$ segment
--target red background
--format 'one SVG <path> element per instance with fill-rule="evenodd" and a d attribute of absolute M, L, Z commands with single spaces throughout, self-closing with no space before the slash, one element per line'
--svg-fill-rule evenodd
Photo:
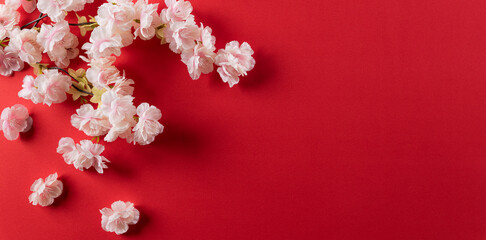
<path fill-rule="evenodd" d="M 59 138 L 70 135 L 77 141 L 89 138 L 69 125 L 69 118 L 80 104 L 70 101 L 50 107 L 38 105 L 17 97 L 23 76 L 33 72 L 29 69 L 0 80 L 1 108 L 20 103 L 26 105 L 34 118 L 33 131 L 12 143 L 0 137 L 0 239 L 266 239 L 486 239 L 486 20 L 486 2 L 482 0 L 378 0 L 356 1 L 348 0 L 266 1 L 192 0 L 196 20 L 212 27 L 219 49 L 231 40 L 248 41 L 255 50 L 256 68 L 232 90 L 214 73 L 192 82 L 179 56 L 154 40 L 146 42 L 138 40 L 124 51 L 116 65 L 135 81 L 135 104 L 148 101 L 162 109 L 165 130 L 151 146 L 132 146 L 121 140 L 106 144 L 105 156 L 113 162 L 102 176 L 92 171 L 81 172 L 66 164 L 56 150 Z M 100 227 L 100 209 L 117 200 L 132 201 L 141 212 L 141 221 L 123 236 L 105 232 Z M 57 171 L 65 185 L 65 191 L 52 207 L 33 206 L 28 203 L 29 187 L 38 177 L 44 177 Z M 94 13 L 99 1 L 80 14 Z M 36 13 L 23 19 L 23 23 L 36 17 Z"/>

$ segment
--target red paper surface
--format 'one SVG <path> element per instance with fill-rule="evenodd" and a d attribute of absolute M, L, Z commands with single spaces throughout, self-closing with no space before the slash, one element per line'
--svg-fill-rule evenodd
<path fill-rule="evenodd" d="M 212 28 L 220 49 L 230 40 L 248 41 L 255 51 L 256 68 L 232 90 L 214 73 L 192 82 L 180 57 L 158 42 L 137 40 L 124 50 L 116 65 L 135 81 L 135 103 L 149 102 L 162 109 L 165 132 L 150 146 L 132 146 L 121 140 L 106 144 L 105 156 L 112 161 L 103 175 L 91 171 L 81 172 L 66 164 L 56 150 L 59 138 L 69 136 L 77 141 L 90 138 L 70 126 L 70 117 L 80 105 L 71 101 L 47 107 L 17 97 L 23 76 L 32 73 L 32 68 L 0 80 L 0 108 L 20 103 L 27 106 L 34 120 L 33 130 L 12 143 L 0 136 L 0 239 L 162 239 L 166 240 L 201 239 L 293 239 L 395 239 L 485 239 L 486 232 L 486 2 L 481 0 L 401 1 L 379 0 L 357 1 L 346 0 L 268 1 L 192 0 L 196 20 Z M 99 210 L 117 200 L 132 201 L 141 212 L 140 222 L 121 237 L 101 230 Z M 29 189 L 34 180 L 58 171 L 66 192 L 50 207 L 31 206 L 28 201 Z M 94 14 L 99 1 L 80 14 Z M 36 12 L 23 18 L 24 23 L 38 16 Z M 85 66 L 78 61 L 73 67 Z M 67 17 L 73 23 L 74 15 Z"/>

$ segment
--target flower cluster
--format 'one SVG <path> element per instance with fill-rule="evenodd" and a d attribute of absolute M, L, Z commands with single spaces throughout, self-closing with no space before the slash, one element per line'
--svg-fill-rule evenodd
<path fill-rule="evenodd" d="M 65 20 L 66 14 L 83 10 L 86 4 L 95 0 L 5 0 L 5 4 L 0 4 L 0 75 L 7 76 L 23 69 L 26 63 L 32 66 L 36 76 L 26 76 L 23 80 L 22 88 L 18 93 L 19 97 L 50 106 L 55 103 L 65 102 L 70 94 L 74 101 L 79 100 L 82 104 L 71 117 L 71 125 L 98 141 L 103 136 L 104 141 L 112 142 L 119 138 L 125 139 L 129 143 L 144 145 L 154 142 L 156 137 L 163 132 L 164 127 L 160 122 L 162 114 L 158 108 L 145 102 L 135 105 L 133 94 L 135 81 L 129 78 L 115 66 L 116 59 L 121 55 L 121 49 L 132 44 L 134 39 L 149 40 L 156 37 L 176 54 L 180 54 L 181 60 L 186 66 L 190 77 L 195 80 L 200 78 L 201 74 L 210 74 L 217 66 L 217 71 L 224 82 L 231 87 L 239 83 L 239 79 L 254 68 L 255 62 L 252 49 L 248 43 L 233 41 L 226 44 L 225 48 L 217 51 L 216 40 L 211 28 L 200 23 L 196 23 L 191 2 L 184 0 L 165 0 L 166 7 L 158 12 L 159 3 L 153 4 L 145 0 L 108 0 L 99 7 L 96 16 L 78 16 L 78 23 L 69 23 Z M 83 140 L 76 144 L 72 138 L 65 137 L 60 140 L 57 150 L 67 163 L 82 171 L 92 167 L 99 173 L 106 169 L 108 160 L 101 155 L 105 146 L 88 140 Z M 129 224 L 138 223 L 139 213 L 130 202 L 116 201 L 111 207 L 100 210 L 102 215 L 102 228 L 106 231 L 122 234 L 126 232 Z M 3 110 L 0 120 L 0 129 L 8 140 L 16 140 L 20 133 L 30 129 L 32 121 L 26 108 L 20 104 Z M 46 178 L 35 181 L 31 188 L 32 193 L 28 200 L 34 205 L 49 206 L 62 192 L 63 185 L 57 178 L 57 173 Z M 18 10 L 21 6 L 29 14 L 37 9 L 41 14 L 37 19 L 19 27 L 20 17 Z M 70 26 L 79 26 L 81 35 L 91 32 L 88 42 L 82 44 L 80 53 L 78 37 L 71 32 Z M 87 63 L 87 69 L 69 69 L 70 62 L 79 57 Z M 49 57 L 50 63 L 42 63 L 44 53 Z M 40 23 L 48 19 L 48 23 Z"/>
<path fill-rule="evenodd" d="M 255 61 L 252 56 L 253 51 L 249 44 L 245 42 L 240 46 L 237 41 L 232 41 L 226 45 L 226 49 L 220 49 L 216 58 L 216 64 L 221 67 L 217 70 L 224 82 L 227 82 L 231 87 L 239 82 L 239 76 L 246 76 L 248 71 L 252 70 L 255 64 Z"/>
<path fill-rule="evenodd" d="M 26 99 L 30 99 L 34 103 L 42 103 L 50 106 L 53 103 L 59 103 L 64 102 L 67 98 L 67 93 L 71 86 L 71 81 L 70 77 L 62 74 L 58 70 L 52 69 L 54 70 L 44 70 L 43 73 L 34 79 L 34 77 L 29 75 L 25 77 L 23 81 L 22 90 L 18 94 L 19 97 Z"/>
<path fill-rule="evenodd" d="M 192 13 L 193 8 L 190 2 L 183 0 L 165 0 L 167 7 L 157 14 L 158 4 L 149 4 L 147 0 L 139 0 L 135 3 L 129 0 L 108 0 L 108 2 L 100 6 L 96 20 L 99 27 L 94 29 L 89 42 L 84 44 L 83 48 L 90 59 L 97 59 L 121 55 L 121 48 L 132 44 L 134 38 L 138 37 L 144 40 L 148 40 L 156 36 L 161 39 L 161 43 L 168 43 L 171 50 L 176 53 L 181 54 L 181 59 L 187 66 L 189 74 L 194 80 L 199 78 L 202 73 L 207 74 L 213 71 L 215 63 L 218 67 L 218 71 L 224 82 L 228 82 L 231 87 L 239 82 L 239 77 L 244 76 L 254 67 L 255 61 L 252 56 L 253 51 L 248 43 L 244 43 L 240 46 L 238 42 L 234 41 L 227 44 L 226 48 L 215 53 L 215 45 L 216 39 L 212 34 L 212 28 L 202 25 L 198 26 Z"/>
<path fill-rule="evenodd" d="M 65 162 L 70 165 L 71 164 L 77 169 L 81 171 L 88 168 L 93 167 L 97 172 L 101 174 L 103 173 L 103 169 L 107 167 L 105 163 L 110 161 L 104 157 L 99 155 L 104 151 L 104 146 L 100 144 L 93 143 L 92 141 L 86 140 L 82 140 L 79 144 L 75 144 L 74 140 L 68 137 L 60 138 L 58 149 L 57 147 L 57 152 L 63 155 Z"/>
<path fill-rule="evenodd" d="M 13 8 L 13 9 L 17 9 L 21 6 L 23 7 L 24 11 L 26 11 L 28 13 L 32 13 L 36 8 L 37 1 L 35 0 L 5 0 L 6 5 L 7 5 Z"/>
<path fill-rule="evenodd" d="M 134 209 L 134 204 L 130 202 L 117 201 L 111 204 L 111 208 L 104 208 L 100 210 L 102 217 L 101 225 L 104 230 L 108 232 L 114 232 L 118 235 L 122 234 L 128 231 L 129 225 L 135 224 L 139 221 L 139 217 L 140 213 L 135 207 Z"/>
<path fill-rule="evenodd" d="M 39 205 L 44 207 L 50 205 L 54 202 L 54 198 L 59 197 L 62 193 L 63 189 L 63 185 L 61 181 L 57 180 L 58 177 L 57 172 L 48 176 L 45 180 L 41 178 L 37 179 L 32 185 L 30 189 L 33 193 L 29 197 L 29 202 L 35 205 Z"/>
<path fill-rule="evenodd" d="M 68 66 L 71 60 L 77 57 L 79 53 L 79 49 L 77 49 L 78 44 L 78 39 L 75 35 L 71 33 L 69 25 L 67 21 L 61 21 L 53 25 L 42 24 L 40 31 L 37 37 L 37 42 L 41 45 L 44 50 L 44 53 L 47 53 L 50 59 L 59 67 L 64 68 Z"/>
<path fill-rule="evenodd" d="M 0 119 L 0 131 L 3 131 L 6 139 L 12 141 L 18 139 L 20 132 L 26 132 L 30 130 L 32 125 L 32 119 L 29 115 L 27 108 L 24 105 L 17 104 L 9 108 L 6 108 L 2 111 Z"/>

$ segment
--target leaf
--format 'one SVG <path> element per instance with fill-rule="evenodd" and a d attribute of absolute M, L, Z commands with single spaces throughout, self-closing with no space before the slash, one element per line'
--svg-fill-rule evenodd
<path fill-rule="evenodd" d="M 86 77 L 86 72 L 83 68 L 79 68 L 79 69 L 75 71 L 75 70 L 70 68 L 68 71 L 69 75 L 71 76 L 79 82 L 84 84 L 87 90 L 90 90 L 90 85 Z"/>
<path fill-rule="evenodd" d="M 50 64 L 35 63 L 33 64 L 29 64 L 33 67 L 34 73 L 34 74 L 38 76 L 43 74 L 43 70 L 48 69 L 48 65 Z"/>
<path fill-rule="evenodd" d="M 162 45 L 167 43 L 164 36 L 163 31 L 164 27 L 165 29 L 165 24 L 162 25 L 156 28 L 156 37 L 160 39 L 161 41 L 160 45 L 161 44 Z"/>
<path fill-rule="evenodd" d="M 92 89 L 93 97 L 91 97 L 90 101 L 93 103 L 101 103 L 101 97 L 106 91 L 106 89 L 99 89 L 95 87 Z"/>
<path fill-rule="evenodd" d="M 89 94 L 78 91 L 76 88 L 72 87 L 71 87 L 67 93 L 72 95 L 73 100 L 75 101 L 82 96 L 88 96 Z M 84 91 L 89 92 L 85 87 L 85 85 L 86 84 L 82 83 L 73 82 L 72 84 L 78 88 Z"/>
<path fill-rule="evenodd" d="M 78 19 L 78 24 L 83 24 L 87 25 L 82 25 L 78 26 L 80 30 L 80 34 L 84 37 L 88 31 L 91 31 L 98 26 L 99 26 L 93 16 L 89 16 L 89 21 L 87 19 L 85 16 L 81 16 L 81 18 L 77 13 L 76 15 Z M 87 22 L 93 23 L 91 24 L 86 24 Z"/>

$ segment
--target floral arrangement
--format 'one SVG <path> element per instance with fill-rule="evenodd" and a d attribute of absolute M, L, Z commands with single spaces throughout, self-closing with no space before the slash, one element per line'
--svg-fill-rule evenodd
<path fill-rule="evenodd" d="M 9 76 L 29 65 L 34 69 L 35 76 L 27 76 L 23 79 L 22 88 L 18 93 L 19 97 L 50 106 L 67 101 L 69 94 L 74 101 L 79 100 L 82 104 L 71 117 L 71 125 L 94 139 L 82 140 L 78 145 L 69 137 L 60 139 L 57 150 L 67 163 L 82 171 L 92 167 L 100 174 L 107 168 L 108 159 L 101 155 L 105 147 L 98 143 L 101 137 L 109 143 L 121 138 L 132 144 L 146 145 L 152 143 L 157 135 L 161 134 L 164 128 L 160 121 L 162 114 L 158 108 L 145 102 L 135 106 L 133 94 L 135 82 L 114 66 L 122 48 L 132 44 L 134 39 L 150 40 L 155 38 L 181 56 L 181 61 L 186 65 L 190 77 L 195 80 L 213 71 L 215 64 L 221 79 L 232 87 L 255 66 L 253 51 L 249 44 L 235 41 L 227 43 L 225 48 L 216 51 L 215 38 L 210 27 L 196 24 L 191 3 L 184 0 L 165 0 L 166 7 L 158 13 L 158 3 L 152 4 L 145 0 L 108 0 L 99 7 L 96 16 L 77 16 L 78 22 L 70 23 L 65 20 L 66 15 L 83 10 L 86 4 L 93 3 L 94 0 L 5 0 L 5 4 L 0 4 L 0 75 Z M 102 208 L 102 228 L 106 231 L 122 234 L 128 230 L 128 225 L 138 223 L 139 213 L 130 202 L 116 201 L 108 208 Z M 18 139 L 20 133 L 28 131 L 32 125 L 32 119 L 24 106 L 19 104 L 3 110 L 0 120 L 0 129 L 8 140 Z M 56 173 L 44 179 L 40 178 L 33 183 L 29 200 L 34 205 L 49 206 L 62 194 L 63 185 Z M 37 9 L 41 14 L 38 18 L 22 26 L 19 25 L 21 15 L 19 11 L 21 5 L 24 12 L 31 13 Z M 87 69 L 69 69 L 70 62 L 78 57 L 87 63 Z M 71 27 L 79 27 L 82 37 L 90 33 L 89 41 L 81 45 L 76 35 L 71 32 Z M 42 63 L 43 54 L 47 54 L 50 62 Z"/>

